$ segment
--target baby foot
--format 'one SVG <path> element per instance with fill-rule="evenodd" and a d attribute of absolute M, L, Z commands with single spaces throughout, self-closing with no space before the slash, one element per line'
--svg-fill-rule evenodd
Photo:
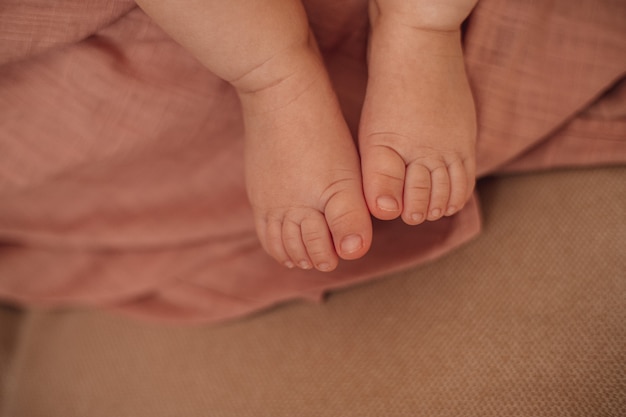
<path fill-rule="evenodd" d="M 246 176 L 249 198 L 253 208 L 258 233 L 264 249 L 279 262 L 287 267 L 314 268 L 323 271 L 331 271 L 338 265 L 338 258 L 357 259 L 368 251 L 372 239 L 371 220 L 363 195 L 357 150 L 340 110 L 338 103 L 315 45 L 283 52 L 255 70 L 271 76 L 263 87 L 239 91 L 244 113 L 246 132 Z"/>
<path fill-rule="evenodd" d="M 380 0 L 371 4 L 370 10 L 372 29 L 369 48 L 369 79 L 360 128 L 359 138 L 365 197 L 371 213 L 379 219 L 388 220 L 401 216 L 405 223 L 412 225 L 454 214 L 460 210 L 470 197 L 475 182 L 475 158 L 474 154 L 476 127 L 474 103 L 465 73 L 460 38 L 460 24 L 470 11 L 470 6 L 465 13 L 449 5 L 460 1 L 398 0 Z M 398 4 L 408 9 L 400 13 L 388 4 Z M 411 21 L 411 13 L 415 14 L 415 10 L 424 12 Z M 441 13 L 437 13 L 437 7 L 443 4 Z M 410 8 L 417 3 L 421 5 L 414 10 Z"/>

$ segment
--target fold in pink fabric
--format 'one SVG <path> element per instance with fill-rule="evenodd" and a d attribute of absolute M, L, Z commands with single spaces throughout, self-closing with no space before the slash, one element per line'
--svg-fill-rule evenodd
<path fill-rule="evenodd" d="M 92 306 L 147 318 L 179 322 L 212 322 L 239 317 L 290 299 L 320 299 L 324 293 L 430 261 L 469 241 L 480 232 L 480 211 L 476 197 L 457 216 L 410 228 L 399 221 L 375 222 L 373 249 L 361 260 L 342 263 L 331 273 L 285 270 L 262 251 L 255 233 L 243 183 L 243 129 L 239 104 L 231 87 L 205 69 L 129 0 L 5 0 L 0 3 L 0 298 L 12 303 L 43 306 Z M 549 0 L 541 2 L 481 0 L 465 25 L 464 40 L 467 67 L 478 108 L 478 176 L 561 167 L 625 163 L 626 148 L 626 3 L 618 0 Z M 304 2 L 350 127 L 355 135 L 367 78 L 365 55 L 368 26 L 366 1 L 309 0 Z"/>

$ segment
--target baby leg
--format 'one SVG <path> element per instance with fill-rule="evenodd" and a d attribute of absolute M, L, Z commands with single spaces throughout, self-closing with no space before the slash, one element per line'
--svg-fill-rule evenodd
<path fill-rule="evenodd" d="M 460 36 L 460 26 L 475 4 L 477 0 L 370 0 L 371 32 L 369 50 L 369 79 L 361 123 L 359 139 L 365 195 L 369 209 L 376 218 L 387 220 L 401 216 L 406 223 L 413 225 L 429 220 L 436 220 L 445 215 L 452 215 L 462 208 L 471 195 L 475 177 L 474 149 L 476 132 L 475 109 L 464 66 Z"/>
<path fill-rule="evenodd" d="M 206 67 L 235 86 L 241 100 L 246 130 L 246 176 L 248 193 L 261 243 L 270 255 L 287 267 L 315 268 L 328 272 L 337 266 L 338 258 L 355 259 L 365 255 L 371 243 L 371 221 L 363 195 L 357 150 L 344 120 L 317 47 L 309 29 L 305 11 L 298 0 L 184 0 L 173 2 L 158 0 L 140 0 L 140 4 L 176 39 L 193 53 Z"/>

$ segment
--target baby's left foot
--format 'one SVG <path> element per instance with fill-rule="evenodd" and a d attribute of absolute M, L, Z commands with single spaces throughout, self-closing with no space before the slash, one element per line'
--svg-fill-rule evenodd
<path fill-rule="evenodd" d="M 475 149 L 476 126 L 474 103 L 465 72 L 460 37 L 460 25 L 471 9 L 465 15 L 454 8 L 435 13 L 444 1 L 429 9 L 422 5 L 435 4 L 433 0 L 381 0 L 371 2 L 370 12 L 372 28 L 369 53 L 369 79 L 362 117 L 359 138 L 365 197 L 371 213 L 379 219 L 388 220 L 401 216 L 406 223 L 412 225 L 454 214 L 460 210 L 470 197 L 475 181 Z M 418 9 L 427 17 L 412 19 L 410 8 L 401 12 L 393 8 L 397 3 L 400 8 L 413 3 L 423 3 Z M 429 16 L 447 17 L 448 21 L 438 22 Z"/>

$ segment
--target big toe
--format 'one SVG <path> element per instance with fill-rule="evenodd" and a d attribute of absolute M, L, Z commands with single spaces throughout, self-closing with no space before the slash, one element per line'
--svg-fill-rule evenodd
<path fill-rule="evenodd" d="M 369 210 L 373 216 L 381 220 L 391 220 L 396 218 L 401 214 L 403 206 L 403 194 L 406 166 L 402 157 L 390 147 L 381 145 L 369 145 L 361 147 L 362 174 L 364 186 L 364 192 Z"/>
<path fill-rule="evenodd" d="M 326 204 L 324 211 L 327 223 L 331 233 L 337 254 L 342 258 L 348 260 L 357 259 L 365 255 L 371 246 L 372 234 L 371 218 L 361 192 L 361 184 L 355 180 L 341 182 L 341 189 L 334 191 Z"/>

